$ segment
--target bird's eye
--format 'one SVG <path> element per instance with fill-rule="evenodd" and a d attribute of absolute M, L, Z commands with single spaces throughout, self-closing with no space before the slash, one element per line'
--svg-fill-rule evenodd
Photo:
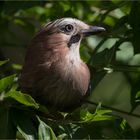
<path fill-rule="evenodd" d="M 65 26 L 65 31 L 70 32 L 73 30 L 73 26 L 70 24 L 69 24 Z"/>

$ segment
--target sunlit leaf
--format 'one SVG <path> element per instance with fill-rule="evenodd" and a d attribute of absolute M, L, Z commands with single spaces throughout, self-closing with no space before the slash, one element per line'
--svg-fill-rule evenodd
<path fill-rule="evenodd" d="M 135 99 L 136 97 L 135 101 L 136 103 L 140 103 L 140 92 L 139 90 L 136 94 Z"/>
<path fill-rule="evenodd" d="M 34 107 L 38 109 L 39 107 L 37 103 L 35 101 L 30 95 L 22 93 L 19 91 L 10 91 L 7 93 L 6 94 L 5 98 L 11 98 L 22 104 L 26 105 L 27 106 Z"/>
<path fill-rule="evenodd" d="M 136 98 L 140 98 L 140 91 L 138 91 L 136 95 Z"/>
<path fill-rule="evenodd" d="M 39 119 L 41 118 L 37 117 L 39 122 L 39 128 L 38 129 L 39 133 L 38 131 L 39 139 L 40 140 L 57 140 L 57 139 L 51 127 L 49 126 L 41 120 Z"/>
<path fill-rule="evenodd" d="M 67 138 L 67 134 L 64 133 L 62 134 L 57 137 L 57 140 L 61 140 Z"/>
<path fill-rule="evenodd" d="M 0 61 L 0 66 L 1 66 L 8 62 L 10 60 L 3 60 L 5 61 Z"/>
<path fill-rule="evenodd" d="M 22 65 L 18 64 L 12 64 L 13 69 L 20 70 L 22 69 Z"/>
<path fill-rule="evenodd" d="M 91 122 L 94 121 L 111 120 L 113 119 L 113 116 L 109 115 L 107 115 L 107 113 L 111 113 L 111 110 L 99 110 L 94 113 L 90 113 L 89 111 L 82 111 L 81 114 L 81 118 L 84 122 L 91 121 Z"/>
<path fill-rule="evenodd" d="M 119 119 L 121 120 L 117 123 L 121 123 L 120 124 L 119 128 L 120 127 L 118 130 L 120 133 L 118 134 L 122 137 L 125 137 L 126 139 L 135 138 L 135 134 L 134 131 L 125 119 Z"/>
<path fill-rule="evenodd" d="M 16 75 L 14 75 L 16 74 L 5 77 L 1 79 L 0 80 L 0 93 L 3 92 L 5 92 L 3 91 L 10 87 L 13 83 L 15 79 Z"/>

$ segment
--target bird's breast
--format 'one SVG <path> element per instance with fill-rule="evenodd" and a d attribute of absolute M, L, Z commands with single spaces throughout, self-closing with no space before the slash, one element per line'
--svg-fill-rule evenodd
<path fill-rule="evenodd" d="M 41 95 L 41 102 L 43 102 L 47 104 L 48 103 L 51 105 L 49 106 L 54 106 L 54 108 L 58 108 L 63 110 L 65 108 L 73 108 L 76 106 L 80 105 L 81 100 L 84 98 L 87 92 L 89 83 L 90 75 L 88 68 L 85 63 L 82 62 L 81 59 L 77 60 L 78 59 L 71 59 L 67 56 L 52 64 L 51 71 L 51 73 L 47 74 L 40 82 L 39 87 L 42 91 L 43 95 Z"/>
<path fill-rule="evenodd" d="M 90 74 L 87 66 L 86 65 L 80 58 L 78 49 L 76 53 L 74 50 L 69 50 L 71 51 L 66 50 L 66 52 L 58 51 L 60 52 L 59 54 L 56 50 L 54 53 L 53 57 L 59 58 L 48 66 L 47 63 L 51 61 L 48 61 L 43 64 L 45 65 L 40 65 L 39 68 L 39 72 L 36 76 L 38 75 L 40 77 L 35 80 L 33 88 L 33 89 L 37 91 L 34 93 L 36 99 L 43 104 L 46 105 L 50 104 L 51 107 L 58 108 L 58 109 L 73 108 L 76 106 L 80 105 L 81 100 L 84 98 L 87 92 L 89 84 L 90 76 Z"/>
<path fill-rule="evenodd" d="M 87 66 L 80 58 L 80 57 L 77 56 L 77 57 L 73 55 L 74 56 L 66 56 L 65 59 L 61 60 L 62 61 L 56 64 L 58 64 L 56 69 L 58 73 L 58 77 L 60 78 L 62 83 L 63 83 L 63 88 L 66 88 L 65 92 L 66 91 L 67 93 L 65 94 L 71 94 L 71 95 L 75 94 L 79 94 L 80 96 L 84 96 L 86 93 L 87 92 L 90 78 L 90 75 L 89 70 Z M 70 92 L 72 93 L 69 93 Z"/>

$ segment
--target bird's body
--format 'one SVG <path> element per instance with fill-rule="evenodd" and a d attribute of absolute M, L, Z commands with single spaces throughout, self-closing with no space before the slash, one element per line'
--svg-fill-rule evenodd
<path fill-rule="evenodd" d="M 75 108 L 79 106 L 86 95 L 88 89 L 90 78 L 90 73 L 88 68 L 86 64 L 81 60 L 79 52 L 80 43 L 84 33 L 84 30 L 90 29 L 88 25 L 78 20 L 70 18 L 62 18 L 64 19 L 59 19 L 46 25 L 32 40 L 27 52 L 23 69 L 19 82 L 22 91 L 26 93 L 30 94 L 43 105 L 47 105 L 53 108 L 64 111 L 70 110 Z M 83 33 L 80 33 L 81 30 Z"/>

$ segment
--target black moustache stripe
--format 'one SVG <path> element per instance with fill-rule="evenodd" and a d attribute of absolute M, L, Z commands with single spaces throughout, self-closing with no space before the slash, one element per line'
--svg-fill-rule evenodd
<path fill-rule="evenodd" d="M 79 41 L 81 37 L 79 34 L 77 34 L 71 37 L 69 42 L 68 43 L 68 47 L 69 47 L 74 43 L 80 42 Z"/>

